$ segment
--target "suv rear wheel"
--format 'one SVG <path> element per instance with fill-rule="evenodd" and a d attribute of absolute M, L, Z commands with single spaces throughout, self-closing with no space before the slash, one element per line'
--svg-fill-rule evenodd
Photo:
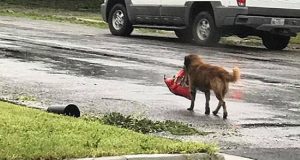
<path fill-rule="evenodd" d="M 267 33 L 262 36 L 262 40 L 265 47 L 272 50 L 281 50 L 287 47 L 288 44 L 290 40 L 290 37 L 288 36 L 277 35 L 269 33 Z"/>
<path fill-rule="evenodd" d="M 116 4 L 111 10 L 109 14 L 108 21 L 110 32 L 114 35 L 123 36 L 127 36 L 131 34 L 133 30 L 132 24 L 130 23 L 125 6 L 122 4 Z"/>
<path fill-rule="evenodd" d="M 214 20 L 210 13 L 205 11 L 206 12 L 200 12 L 195 18 L 193 23 L 193 27 L 192 32 L 194 41 L 198 44 L 201 45 L 212 45 L 216 43 L 220 40 L 220 34 L 216 27 Z"/>

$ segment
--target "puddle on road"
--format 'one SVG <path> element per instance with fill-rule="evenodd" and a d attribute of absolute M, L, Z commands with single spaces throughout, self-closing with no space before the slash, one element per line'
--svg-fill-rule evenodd
<path fill-rule="evenodd" d="M 142 80 L 144 85 L 153 85 L 158 83 L 162 84 L 162 75 L 158 75 L 154 68 L 149 65 L 142 63 L 136 63 L 134 66 L 133 64 L 118 58 L 105 56 L 100 59 L 101 55 L 93 56 L 95 55 L 85 56 L 85 58 L 81 58 L 81 55 L 77 55 L 76 53 L 72 52 L 73 53 L 72 57 L 63 54 L 71 54 L 63 51 L 53 51 L 53 53 L 48 53 L 43 50 L 39 53 L 32 53 L 24 51 L 17 49 L 5 49 L 4 56 L 8 58 L 14 58 L 24 62 L 43 62 L 49 66 L 52 70 L 48 72 L 54 74 L 59 74 L 63 73 L 68 74 L 72 74 L 78 76 L 96 77 L 106 79 L 127 79 L 136 80 L 138 84 Z M 54 53 L 59 52 L 59 54 Z"/>

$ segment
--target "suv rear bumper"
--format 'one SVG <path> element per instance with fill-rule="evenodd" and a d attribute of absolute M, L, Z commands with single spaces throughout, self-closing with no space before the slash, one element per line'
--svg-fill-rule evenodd
<path fill-rule="evenodd" d="M 295 33 L 300 32 L 300 18 L 281 18 L 284 19 L 284 24 L 280 25 L 276 25 L 272 24 L 271 23 L 272 18 L 278 18 L 276 17 L 272 17 L 258 16 L 238 15 L 235 20 L 235 25 L 240 25 L 249 27 L 254 28 L 258 30 L 278 33 L 281 34 L 291 34 Z"/>
<path fill-rule="evenodd" d="M 216 25 L 221 28 L 228 26 L 241 26 L 250 27 L 254 29 L 264 31 L 273 32 L 277 34 L 283 34 L 292 36 L 299 32 L 300 32 L 300 10 L 290 9 L 275 9 L 265 8 L 243 7 L 229 7 L 219 6 L 214 9 L 215 19 Z M 271 22 L 272 18 L 284 18 L 285 23 L 282 25 L 272 25 Z"/>

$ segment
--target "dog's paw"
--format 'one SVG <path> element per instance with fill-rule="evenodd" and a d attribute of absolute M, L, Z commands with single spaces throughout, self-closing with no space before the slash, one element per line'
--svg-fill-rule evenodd
<path fill-rule="evenodd" d="M 228 114 L 226 113 L 227 112 L 223 113 L 223 118 L 224 120 L 227 119 Z"/>
<path fill-rule="evenodd" d="M 211 112 L 216 116 L 217 116 L 218 112 L 216 111 Z"/>
<path fill-rule="evenodd" d="M 205 115 L 209 115 L 210 113 L 210 111 L 205 111 Z"/>
<path fill-rule="evenodd" d="M 188 111 L 193 111 L 193 108 L 187 108 Z"/>

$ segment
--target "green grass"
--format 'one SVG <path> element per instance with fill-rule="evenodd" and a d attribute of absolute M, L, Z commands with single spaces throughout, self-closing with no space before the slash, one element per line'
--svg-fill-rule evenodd
<path fill-rule="evenodd" d="M 78 24 L 85 24 L 83 25 L 98 27 L 103 28 L 107 28 L 107 24 L 102 20 L 101 15 L 100 13 L 90 12 L 86 12 L 72 11 L 60 9 L 40 8 L 36 8 L 26 7 L 18 5 L 12 5 L 1 2 L 0 3 L 0 15 L 5 16 L 24 17 L 32 19 L 40 20 L 44 20 L 62 22 L 66 22 Z"/>
<path fill-rule="evenodd" d="M 36 101 L 36 98 L 32 96 L 22 95 L 18 97 L 17 96 L 16 100 L 23 101 L 23 102 L 30 101 Z"/>
<path fill-rule="evenodd" d="M 52 114 L 38 110 L 18 106 L 4 102 L 0 102 L 0 157 L 4 159 L 57 159 L 83 157 L 95 157 L 131 154 L 174 153 L 192 153 L 199 152 L 214 153 L 218 150 L 215 144 L 209 144 L 189 142 L 183 142 L 176 140 L 167 139 L 138 133 L 128 130 L 102 124 L 97 122 Z"/>
<path fill-rule="evenodd" d="M 240 44 L 250 46 L 261 46 L 263 45 L 262 42 L 261 38 L 260 38 L 256 36 L 251 36 L 244 38 L 239 38 L 235 36 L 231 36 L 229 37 L 225 37 L 221 38 L 220 43 L 230 45 L 235 45 Z M 299 36 L 293 37 L 291 39 L 290 44 L 295 45 L 299 45 L 300 43 L 300 34 L 297 35 Z"/>
<path fill-rule="evenodd" d="M 99 7 L 103 2 L 105 0 L 0 0 L 2 2 L 4 2 L 10 4 L 26 6 L 31 7 L 31 6 L 38 7 L 42 7 L 60 9 L 64 9 L 76 11 L 87 11 L 85 10 L 94 11 L 99 11 L 100 9 L 100 7 Z"/>
<path fill-rule="evenodd" d="M 293 37 L 290 42 L 293 44 L 300 44 L 300 34 L 298 34 L 297 37 Z"/>
<path fill-rule="evenodd" d="M 255 36 L 250 36 L 246 38 L 240 38 L 236 36 L 232 36 L 228 37 L 222 37 L 220 41 L 221 44 L 231 45 L 235 45 L 239 44 L 240 46 L 240 44 L 250 46 L 263 46 L 262 41 L 259 37 Z"/>

